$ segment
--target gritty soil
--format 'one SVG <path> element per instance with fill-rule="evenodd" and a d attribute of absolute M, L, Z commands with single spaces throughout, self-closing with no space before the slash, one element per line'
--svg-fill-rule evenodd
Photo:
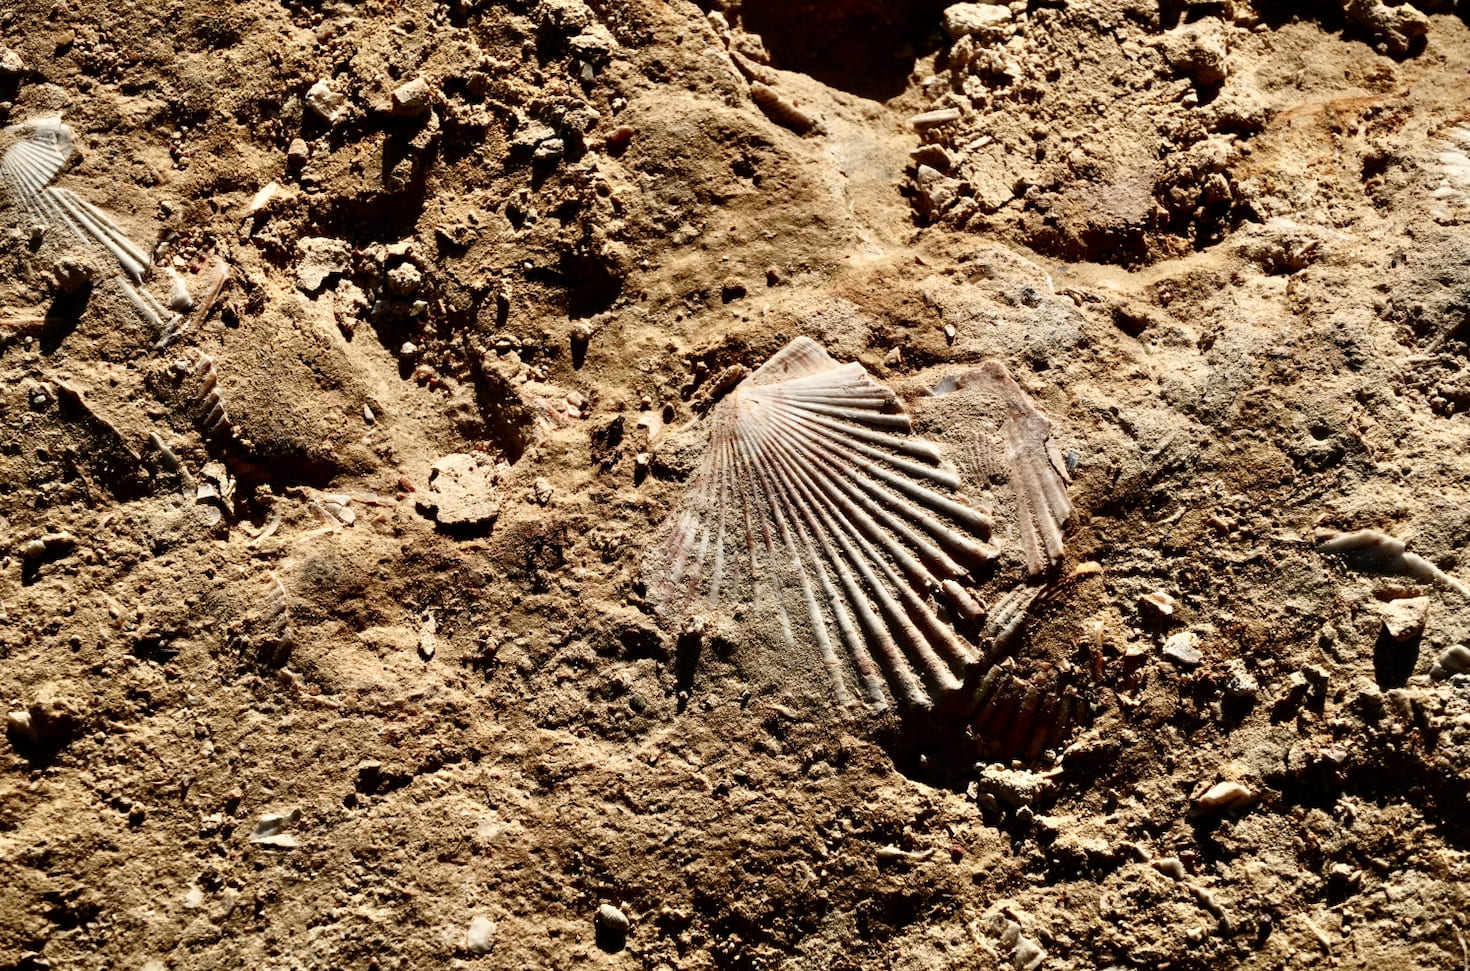
<path fill-rule="evenodd" d="M 9 198 L 0 220 L 0 694 L 11 714 L 0 750 L 0 969 L 787 968 L 1470 968 L 1470 676 L 1430 668 L 1470 631 L 1470 601 L 1451 585 L 1378 571 L 1317 548 L 1324 531 L 1374 530 L 1397 537 L 1446 576 L 1470 581 L 1470 130 L 1470 27 L 1453 6 L 1018 0 L 969 33 L 940 3 L 601 0 L 165 3 L 17 0 L 0 14 L 0 124 L 63 116 L 79 152 L 56 182 L 107 213 L 156 260 L 147 288 L 164 300 L 172 268 L 199 298 L 214 267 L 230 268 L 221 297 L 161 335 L 133 308 L 103 262 L 91 288 L 66 293 L 54 271 L 75 253 Z M 1036 761 L 993 764 L 835 710 L 747 650 L 688 652 L 681 625 L 647 603 L 644 555 L 686 485 L 673 431 L 697 419 L 727 367 L 753 368 L 801 334 L 891 386 L 918 412 L 940 377 L 999 358 L 1048 417 L 1074 467 L 1064 572 L 1097 563 L 1031 617 L 1022 651 L 1086 671 L 1086 718 Z M 998 588 L 1024 582 L 1014 526 L 1001 525 Z M 1400 639 L 1383 623 L 1423 599 L 1428 616 Z M 345 100 L 332 120 L 310 106 L 319 81 Z"/>

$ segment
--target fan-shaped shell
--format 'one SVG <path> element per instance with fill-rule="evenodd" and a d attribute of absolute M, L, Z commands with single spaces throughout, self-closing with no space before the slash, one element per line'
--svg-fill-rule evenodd
<path fill-rule="evenodd" d="M 155 297 L 134 285 L 142 281 L 151 263 L 150 256 L 134 243 L 108 214 L 66 189 L 50 185 L 73 155 L 73 136 L 70 128 L 58 119 L 42 119 L 5 128 L 4 135 L 18 138 L 0 159 L 0 184 L 24 209 L 52 230 L 65 233 L 86 245 L 100 247 L 115 259 L 124 275 L 118 279 L 127 297 L 141 315 L 157 328 L 162 328 L 166 313 Z"/>
<path fill-rule="evenodd" d="M 709 446 L 683 505 L 670 519 L 645 565 L 651 597 L 665 610 L 693 610 L 696 606 L 745 603 L 794 651 L 799 640 L 814 646 L 831 677 L 839 703 L 851 704 L 857 695 L 875 709 L 894 699 L 906 707 L 928 708 L 965 685 L 983 658 L 952 624 L 980 618 L 985 610 L 966 586 L 971 570 L 992 558 L 990 516 L 955 494 L 960 481 L 933 444 L 911 434 L 909 418 L 891 391 L 874 381 L 858 363 L 841 365 L 807 337 L 786 346 L 717 404 L 707 419 Z"/>

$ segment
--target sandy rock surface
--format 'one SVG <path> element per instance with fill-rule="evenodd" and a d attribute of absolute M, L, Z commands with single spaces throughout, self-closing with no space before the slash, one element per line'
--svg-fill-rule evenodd
<path fill-rule="evenodd" d="M 62 4 L 20 0 L 0 10 L 0 155 L 55 169 L 30 189 L 10 164 L 0 186 L 0 968 L 1289 968 L 1463 968 L 1470 936 L 1470 448 L 1470 29 L 1463 1 L 1297 5 L 1091 0 L 999 4 L 615 1 Z M 763 362 L 801 335 L 885 385 L 975 501 L 993 509 L 995 558 L 963 583 L 993 613 L 1046 582 L 1015 626 L 1006 668 L 1037 690 L 1015 706 L 1033 717 L 1065 688 L 1076 704 L 1057 741 L 953 712 L 842 710 L 808 641 L 782 646 L 758 605 L 722 602 L 676 617 L 650 601 L 649 549 L 696 479 L 711 412 Z M 1029 579 L 1012 467 L 954 443 L 965 418 L 930 389 L 996 359 L 1046 418 L 1071 507 L 1061 564 Z M 86 227 L 25 201 L 77 199 Z M 1377 536 L 1347 551 L 1320 535 Z"/>

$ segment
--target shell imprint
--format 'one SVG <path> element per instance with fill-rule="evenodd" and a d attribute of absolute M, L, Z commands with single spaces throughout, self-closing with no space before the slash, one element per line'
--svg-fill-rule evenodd
<path fill-rule="evenodd" d="M 169 314 L 150 293 L 139 287 L 152 261 L 106 213 L 75 195 L 70 190 L 49 185 L 70 160 L 74 150 L 72 130 L 58 118 L 32 121 L 4 129 L 4 134 L 21 138 L 0 158 L 0 183 L 21 206 L 51 230 L 68 234 L 89 247 L 99 247 L 114 259 L 123 273 L 117 278 L 124 292 L 140 314 L 161 331 Z"/>
<path fill-rule="evenodd" d="M 990 393 L 1002 401 L 1007 415 L 1001 429 L 1011 481 L 1014 489 L 1028 573 L 1034 576 L 1059 565 L 1063 551 L 1063 527 L 1073 512 L 1066 488 L 1071 481 L 1063 458 L 1051 436 L 1051 422 L 1038 410 L 1000 362 L 987 360 L 980 368 L 947 379 L 934 390 L 936 394 L 973 389 Z M 993 440 L 983 432 L 974 435 L 970 444 L 978 469 L 987 474 L 992 467 Z"/>
<path fill-rule="evenodd" d="M 972 569 L 994 557 L 989 514 L 952 495 L 960 480 L 931 443 L 910 434 L 910 420 L 892 391 L 874 381 L 858 363 L 840 365 L 812 340 L 798 337 L 720 400 L 706 420 L 710 443 L 682 507 L 671 516 L 644 566 L 652 598 L 661 609 L 688 610 L 699 604 L 750 603 L 757 618 L 769 618 L 793 653 L 798 639 L 816 646 L 841 704 L 853 704 L 855 691 L 873 708 L 885 708 L 890 697 L 904 706 L 926 709 L 964 687 L 987 656 L 953 630 L 951 621 L 977 621 L 985 612 L 965 584 Z"/>

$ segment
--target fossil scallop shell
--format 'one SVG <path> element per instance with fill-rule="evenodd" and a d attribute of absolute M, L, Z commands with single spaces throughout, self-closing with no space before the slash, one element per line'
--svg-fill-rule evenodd
<path fill-rule="evenodd" d="M 64 188 L 50 185 L 73 155 L 73 131 L 58 118 L 31 121 L 4 129 L 4 135 L 18 138 L 0 159 L 0 184 L 21 207 L 49 228 L 68 235 L 87 246 L 98 247 L 114 258 L 123 273 L 117 279 L 136 310 L 161 331 L 167 312 L 149 292 L 134 285 L 141 283 L 151 264 L 149 255 L 134 243 L 108 214 Z"/>
<path fill-rule="evenodd" d="M 717 403 L 706 420 L 709 446 L 681 508 L 671 516 L 644 566 L 651 597 L 661 609 L 693 612 L 700 605 L 745 604 L 794 652 L 799 641 L 814 646 L 831 678 L 838 703 L 851 706 L 859 696 L 871 709 L 885 708 L 891 698 L 906 708 L 928 709 L 963 690 L 985 658 L 954 626 L 981 618 L 985 610 L 966 585 L 972 570 L 993 558 L 990 515 L 955 494 L 960 479 L 933 444 L 910 433 L 910 421 L 893 392 L 873 380 L 858 363 L 839 364 L 812 340 L 798 337 Z"/>

